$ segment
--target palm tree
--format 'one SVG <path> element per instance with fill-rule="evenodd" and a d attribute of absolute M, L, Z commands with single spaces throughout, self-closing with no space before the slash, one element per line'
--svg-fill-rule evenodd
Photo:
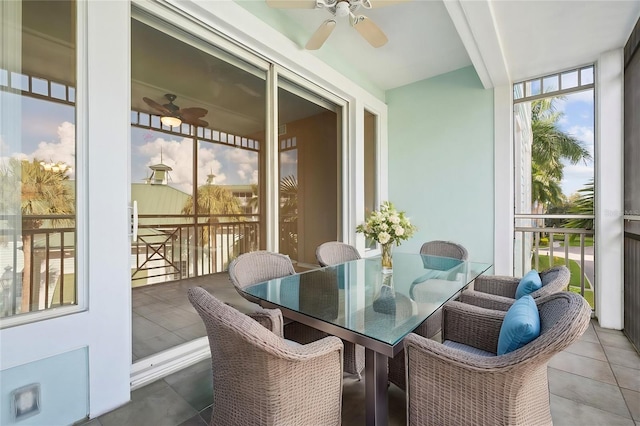
<path fill-rule="evenodd" d="M 531 123 L 533 137 L 532 146 L 532 202 L 543 207 L 561 201 L 561 190 L 559 184 L 563 177 L 564 166 L 562 160 L 568 161 L 572 164 L 576 164 L 580 161 L 586 162 L 592 158 L 589 151 L 574 137 L 561 130 L 558 123 L 563 113 L 557 110 L 555 102 L 563 97 L 553 97 L 531 101 Z"/>
<path fill-rule="evenodd" d="M 258 212 L 259 208 L 259 189 L 257 184 L 251 184 L 251 187 L 252 195 L 247 204 L 251 209 L 251 212 Z"/>
<path fill-rule="evenodd" d="M 583 188 L 578 191 L 578 198 L 573 206 L 569 209 L 569 213 L 584 215 L 592 215 L 594 212 L 594 181 L 592 178 Z M 594 223 L 594 219 L 583 218 L 578 219 L 571 219 L 566 222 L 565 227 L 583 229 L 593 229 Z M 571 234 L 570 239 L 573 242 L 578 236 L 578 234 Z"/>
<path fill-rule="evenodd" d="M 201 235 L 202 241 L 210 241 L 212 226 L 215 223 L 219 222 L 220 215 L 238 215 L 242 213 L 242 209 L 238 200 L 230 191 L 218 185 L 212 184 L 210 178 L 205 185 L 198 187 L 196 197 L 197 201 L 196 214 L 201 215 L 208 215 L 206 222 L 209 226 L 202 227 Z M 193 196 L 189 196 L 182 210 L 182 214 L 192 215 L 194 211 L 194 203 Z"/>
<path fill-rule="evenodd" d="M 15 158 L 10 158 L 8 165 L 0 166 L 0 178 L 5 196 L 0 198 L 0 211 L 6 214 L 20 214 L 22 229 L 22 246 L 24 258 L 24 266 L 22 282 L 21 312 L 25 313 L 31 310 L 30 300 L 31 296 L 31 280 L 33 235 L 29 231 L 41 228 L 46 220 L 38 216 L 53 215 L 71 215 L 75 213 L 75 198 L 68 183 L 68 169 L 46 170 L 42 165 L 40 160 L 35 159 L 31 162 L 25 160 L 21 161 Z M 52 227 L 72 225 L 73 219 L 47 219 L 46 223 Z M 20 212 L 17 211 L 17 202 L 20 198 Z"/>
<path fill-rule="evenodd" d="M 540 170 L 540 166 L 536 163 L 532 163 L 532 201 L 533 199 L 535 213 L 542 213 L 547 210 L 549 205 L 558 205 L 564 202 L 564 196 L 558 180 L 544 170 Z"/>
<path fill-rule="evenodd" d="M 298 184 L 297 180 L 294 176 L 290 175 L 281 179 L 280 184 L 280 218 L 282 225 L 280 235 L 281 245 L 280 243 L 281 250 L 295 259 L 297 258 L 297 254 L 298 234 L 297 230 L 298 208 L 297 202 L 298 192 Z"/>

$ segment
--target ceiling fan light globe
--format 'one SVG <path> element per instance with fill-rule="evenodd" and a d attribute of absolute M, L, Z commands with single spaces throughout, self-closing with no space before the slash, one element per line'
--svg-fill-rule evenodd
<path fill-rule="evenodd" d="M 160 119 L 162 123 L 163 124 L 169 127 L 175 127 L 179 126 L 183 123 L 182 122 L 179 118 L 170 116 L 164 116 Z"/>
<path fill-rule="evenodd" d="M 340 17 L 344 17 L 350 14 L 350 5 L 348 1 L 339 1 L 337 5 L 336 6 L 336 16 Z"/>

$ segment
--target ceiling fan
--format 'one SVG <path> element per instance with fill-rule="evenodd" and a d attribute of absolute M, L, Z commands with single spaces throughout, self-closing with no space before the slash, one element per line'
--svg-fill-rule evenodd
<path fill-rule="evenodd" d="M 320 9 L 324 8 L 329 11 L 334 16 L 339 18 L 348 16 L 350 25 L 356 29 L 373 47 L 377 48 L 386 44 L 388 40 L 387 36 L 382 31 L 372 20 L 363 15 L 355 15 L 354 13 L 361 7 L 368 9 L 401 3 L 409 0 L 266 0 L 267 5 L 274 8 Z M 332 19 L 326 19 L 310 38 L 305 47 L 308 50 L 316 50 L 320 48 L 328 38 L 336 26 L 336 20 Z"/>
<path fill-rule="evenodd" d="M 206 109 L 198 107 L 182 108 L 173 103 L 177 96 L 173 94 L 165 94 L 164 96 L 169 102 L 163 105 L 147 97 L 142 97 L 145 103 L 160 113 L 161 113 L 161 122 L 166 125 L 172 127 L 180 126 L 183 122 L 201 127 L 207 127 L 209 123 L 201 119 L 209 112 Z"/>

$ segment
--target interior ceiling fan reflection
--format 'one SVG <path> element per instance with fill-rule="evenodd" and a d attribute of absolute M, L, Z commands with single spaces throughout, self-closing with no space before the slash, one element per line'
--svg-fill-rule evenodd
<path fill-rule="evenodd" d="M 144 102 L 161 114 L 161 122 L 166 125 L 172 127 L 179 126 L 183 122 L 201 127 L 207 127 L 209 123 L 201 119 L 209 112 L 206 109 L 197 107 L 181 108 L 172 102 L 176 99 L 176 95 L 172 94 L 165 94 L 164 96 L 169 102 L 165 104 L 161 104 L 147 97 L 143 97 Z"/>
<path fill-rule="evenodd" d="M 356 15 L 355 12 L 361 7 L 368 9 L 402 3 L 410 0 L 266 0 L 268 6 L 275 8 L 320 9 L 326 9 L 334 16 L 340 18 L 348 17 L 350 25 L 356 29 L 362 36 L 366 40 L 375 48 L 381 47 L 388 42 L 388 38 L 380 28 L 370 19 L 363 15 Z M 316 50 L 320 48 L 328 38 L 336 26 L 336 20 L 332 19 L 326 19 L 314 33 L 306 44 L 305 48 L 309 50 Z"/>

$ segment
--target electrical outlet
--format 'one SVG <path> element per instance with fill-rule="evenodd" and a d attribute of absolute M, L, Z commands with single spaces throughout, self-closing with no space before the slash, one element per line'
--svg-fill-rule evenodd
<path fill-rule="evenodd" d="M 34 383 L 16 389 L 11 392 L 11 412 L 13 413 L 15 421 L 17 422 L 35 415 L 39 413 L 41 404 L 40 397 L 40 383 Z"/>

